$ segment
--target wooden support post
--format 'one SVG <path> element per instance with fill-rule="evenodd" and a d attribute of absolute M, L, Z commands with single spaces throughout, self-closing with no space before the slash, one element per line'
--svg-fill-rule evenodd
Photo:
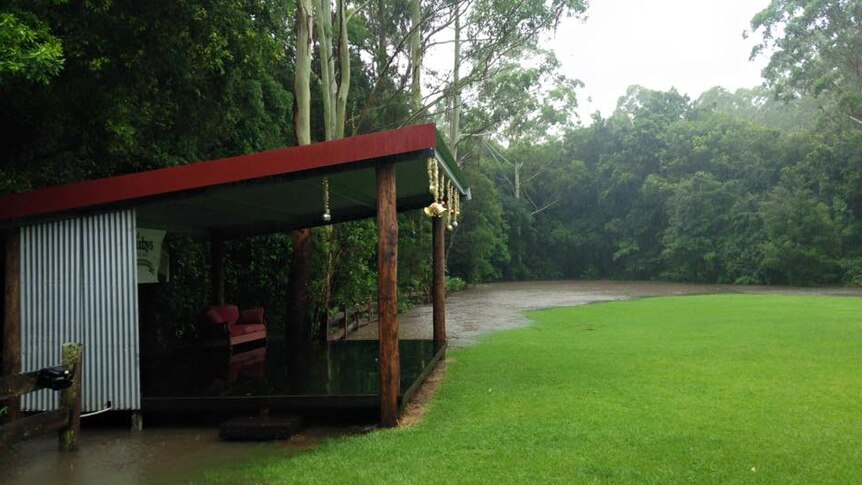
<path fill-rule="evenodd" d="M 445 235 L 445 231 L 443 218 L 439 217 L 432 218 L 433 223 L 432 234 L 433 258 L 433 282 L 432 286 L 433 314 L 433 337 L 435 342 L 442 343 L 446 343 L 445 308 L 446 289 L 445 276 L 445 250 L 444 245 Z"/>
<path fill-rule="evenodd" d="M 225 252 L 224 249 L 224 243 L 222 239 L 213 238 L 211 241 L 211 259 L 210 263 L 211 277 L 211 304 L 220 306 L 225 304 L 225 284 L 224 261 Z"/>
<path fill-rule="evenodd" d="M 3 329 L 2 375 L 7 376 L 21 373 L 21 348 L 20 344 L 21 318 L 21 303 L 20 286 L 21 278 L 20 255 L 20 247 L 21 233 L 19 227 L 6 232 L 5 239 L 5 275 Z M 7 412 L 3 420 L 7 422 L 17 419 L 20 411 L 20 398 L 16 396 L 8 399 L 0 405 L 5 405 Z"/>
<path fill-rule="evenodd" d="M 68 425 L 59 431 L 59 450 L 64 451 L 74 451 L 77 447 L 77 442 L 80 431 L 80 420 L 82 400 L 82 381 L 83 375 L 82 371 L 83 349 L 80 343 L 64 343 L 62 347 L 62 365 L 72 370 L 72 385 L 60 392 L 60 407 L 69 408 L 69 418 Z"/>
<path fill-rule="evenodd" d="M 397 313 L 397 262 L 398 232 L 396 198 L 396 180 L 394 164 L 377 166 L 377 216 L 378 238 L 378 327 L 379 348 L 381 425 L 385 427 L 397 427 L 399 411 L 398 400 L 400 390 L 400 367 Z"/>

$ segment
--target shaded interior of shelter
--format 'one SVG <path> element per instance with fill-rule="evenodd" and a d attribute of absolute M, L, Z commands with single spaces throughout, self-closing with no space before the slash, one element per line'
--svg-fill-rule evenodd
<path fill-rule="evenodd" d="M 183 321 L 175 322 L 193 336 L 175 346 L 163 347 L 164 339 L 155 338 L 147 324 L 153 320 L 144 313 L 152 309 L 153 292 L 141 285 L 138 290 L 141 303 L 141 387 L 143 411 L 234 411 L 255 412 L 263 409 L 302 411 L 345 409 L 376 411 L 379 407 L 380 378 L 379 345 L 377 341 L 342 341 L 287 346 L 282 335 L 285 316 L 265 305 L 269 336 L 265 344 L 252 343 L 233 348 L 228 345 L 213 347 L 193 335 L 202 333 L 196 326 L 206 324 L 199 318 L 189 318 L 204 311 L 207 301 L 200 301 L 199 308 L 185 308 Z M 301 227 L 323 225 L 323 177 L 328 179 L 332 223 L 375 217 L 377 207 L 377 194 L 375 164 L 364 162 L 339 167 L 226 185 L 145 202 L 136 207 L 138 228 L 164 229 L 173 235 L 188 236 L 199 244 L 207 245 L 215 238 L 229 243 Z M 397 207 L 399 211 L 418 210 L 429 203 L 427 160 L 434 151 L 423 150 L 384 158 L 382 162 L 394 162 L 397 182 Z M 442 354 L 443 344 L 428 340 L 407 340 L 399 342 L 401 377 L 399 402 L 404 406 Z M 260 305 L 260 301 L 235 301 L 228 298 L 227 304 L 238 304 L 242 308 Z M 162 336 L 171 330 L 162 328 Z"/>
<path fill-rule="evenodd" d="M 203 347 L 189 348 L 152 358 L 141 356 L 143 411 L 236 411 L 255 412 L 263 410 L 308 412 L 337 409 L 375 412 L 379 406 L 379 384 L 378 342 L 369 340 L 346 340 L 300 347 L 288 346 L 282 338 L 271 338 L 265 343 L 252 343 L 234 347 Z M 401 375 L 401 405 L 406 404 L 443 353 L 444 345 L 432 340 L 401 340 L 399 344 Z"/>

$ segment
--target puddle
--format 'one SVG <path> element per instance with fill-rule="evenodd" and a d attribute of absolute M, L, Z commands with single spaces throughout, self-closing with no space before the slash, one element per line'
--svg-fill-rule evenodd
<path fill-rule="evenodd" d="M 470 346 L 484 333 L 527 325 L 529 321 L 521 312 L 538 309 L 563 306 L 574 306 L 606 301 L 623 300 L 646 297 L 728 293 L 796 294 L 855 296 L 862 296 L 862 289 L 852 288 L 801 288 L 653 282 L 600 281 L 549 281 L 482 284 L 448 296 L 446 304 L 446 324 L 450 347 Z M 430 305 L 421 305 L 399 316 L 399 336 L 403 339 L 423 339 L 432 338 L 432 314 Z M 377 326 L 373 323 L 350 335 L 350 339 L 377 339 Z"/>
<path fill-rule="evenodd" d="M 52 433 L 19 444 L 14 452 L 4 451 L 0 457 L 0 467 L 4 484 L 130 484 L 185 483 L 195 478 L 204 468 L 237 460 L 248 460 L 266 448 L 275 449 L 276 443 L 220 442 L 215 428 L 171 428 L 131 432 L 126 430 L 84 429 L 81 434 L 78 451 L 62 453 L 57 450 L 57 439 Z"/>

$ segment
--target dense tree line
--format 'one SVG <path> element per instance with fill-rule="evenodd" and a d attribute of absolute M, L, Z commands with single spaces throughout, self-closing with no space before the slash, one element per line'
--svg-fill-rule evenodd
<path fill-rule="evenodd" d="M 473 173 L 478 195 L 503 206 L 502 213 L 481 202 L 476 206 L 483 214 L 466 216 L 462 238 L 483 243 L 454 252 L 451 269 L 469 280 L 586 277 L 805 285 L 818 284 L 860 284 L 862 191 L 862 56 L 862 2 L 855 0 L 774 0 L 752 19 L 752 29 L 764 38 L 751 55 L 769 54 L 765 87 L 732 93 L 717 87 L 692 100 L 674 91 L 658 92 L 633 85 L 621 99 L 610 118 L 595 114 L 591 126 L 572 129 L 544 143 L 516 138 L 474 146 Z"/>
<path fill-rule="evenodd" d="M 452 269 L 472 282 L 486 279 L 585 278 L 663 279 L 704 282 L 808 285 L 813 284 L 859 284 L 862 196 L 862 130 L 813 119 L 805 108 L 809 98 L 789 104 L 778 103 L 760 89 L 730 93 L 716 87 L 694 102 L 674 91 L 662 93 L 634 86 L 620 100 L 617 110 L 607 119 L 597 115 L 590 126 L 573 129 L 551 143 L 480 147 L 471 171 L 481 215 L 467 214 L 459 239 L 483 239 L 485 244 L 466 244 L 453 254 Z M 523 164 L 518 191 L 511 184 L 513 166 Z M 504 211 L 493 211 L 489 204 L 502 206 Z"/>

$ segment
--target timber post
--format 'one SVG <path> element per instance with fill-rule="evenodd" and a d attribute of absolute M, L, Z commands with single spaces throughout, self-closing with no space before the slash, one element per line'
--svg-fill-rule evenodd
<path fill-rule="evenodd" d="M 21 248 L 21 232 L 19 227 L 6 232 L 5 239 L 5 270 L 3 330 L 2 369 L 0 375 L 10 376 L 21 372 L 21 348 L 20 344 L 21 328 L 21 300 L 20 296 L 21 276 L 20 254 Z M 2 421 L 11 422 L 18 418 L 20 409 L 20 397 L 14 396 L 0 404 L 6 406 L 6 414 Z"/>
<path fill-rule="evenodd" d="M 445 307 L 446 290 L 445 275 L 445 250 L 444 246 L 445 234 L 445 230 L 442 217 L 433 217 L 432 221 L 433 271 L 432 295 L 433 305 L 433 339 L 438 344 L 446 342 Z"/>
<path fill-rule="evenodd" d="M 398 228 L 396 200 L 396 178 L 394 165 L 390 163 L 379 165 L 376 170 L 377 188 L 378 269 L 378 325 L 380 384 L 380 407 L 381 425 L 385 427 L 397 427 L 399 414 L 400 370 L 399 344 L 397 314 L 397 266 Z"/>
<path fill-rule="evenodd" d="M 75 343 L 64 343 L 62 347 L 62 365 L 71 370 L 72 374 L 72 385 L 60 392 L 60 407 L 69 409 L 69 418 L 67 427 L 58 430 L 59 450 L 64 451 L 72 451 L 77 449 L 77 442 L 80 431 L 80 419 L 82 404 L 82 358 L 83 349 L 81 344 Z"/>
<path fill-rule="evenodd" d="M 225 253 L 223 240 L 219 238 L 212 238 L 210 246 L 210 272 L 211 286 L 211 304 L 221 306 L 225 304 L 225 282 L 224 261 Z"/>

